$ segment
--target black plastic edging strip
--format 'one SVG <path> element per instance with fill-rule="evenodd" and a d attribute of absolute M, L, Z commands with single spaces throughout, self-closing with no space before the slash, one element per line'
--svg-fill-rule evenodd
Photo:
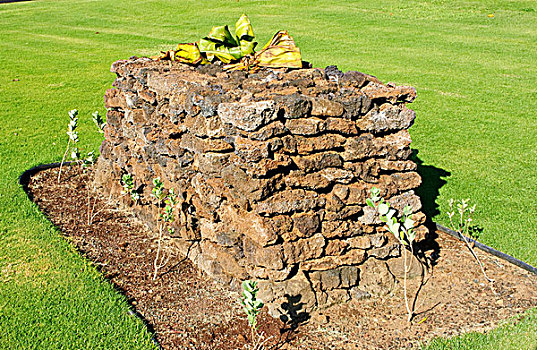
<path fill-rule="evenodd" d="M 61 163 L 59 162 L 54 162 L 56 163 L 43 164 L 35 166 L 25 171 L 19 176 L 19 181 L 18 179 L 19 184 L 24 186 L 28 184 L 31 176 L 35 175 L 38 172 L 44 170 L 60 167 Z M 73 164 L 71 163 L 75 163 L 72 161 L 65 161 L 67 162 L 63 162 L 63 166 L 67 166 Z M 25 187 L 25 192 L 27 192 L 26 188 Z"/>
<path fill-rule="evenodd" d="M 490 254 L 502 259 L 506 261 L 530 272 L 537 275 L 537 268 L 534 267 L 522 261 L 502 252 L 488 246 L 468 237 L 466 237 L 457 232 L 446 227 L 436 223 L 436 227 L 438 230 L 448 234 L 463 242 L 465 237 L 470 243 L 474 243 L 475 247 L 476 247 Z"/>
<path fill-rule="evenodd" d="M 29 198 L 33 201 L 30 196 L 28 187 L 29 183 L 31 177 L 40 171 L 46 170 L 54 168 L 59 168 L 61 164 L 60 162 L 55 162 L 57 163 L 52 163 L 35 166 L 23 172 L 19 177 L 18 182 L 22 186 L 24 191 Z M 127 302 L 129 305 L 127 312 L 130 315 L 139 319 L 144 325 L 147 329 L 148 333 L 152 335 L 151 340 L 156 347 L 160 350 L 162 347 L 156 338 L 156 335 L 152 328 L 146 319 L 139 313 L 135 309 L 133 310 L 130 303 Z M 63 162 L 63 166 L 68 166 L 73 164 L 77 162 L 71 161 Z M 127 299 L 126 295 L 118 291 L 121 294 Z M 107 281 L 110 283 L 112 281 Z M 114 288 L 116 291 L 118 289 Z"/>

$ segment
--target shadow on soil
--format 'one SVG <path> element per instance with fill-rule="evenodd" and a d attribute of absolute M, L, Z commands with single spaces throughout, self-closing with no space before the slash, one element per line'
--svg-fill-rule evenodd
<path fill-rule="evenodd" d="M 301 324 L 309 320 L 310 316 L 307 312 L 303 311 L 304 303 L 300 302 L 302 295 L 291 296 L 289 295 L 285 295 L 287 301 L 281 305 L 282 309 L 287 313 L 279 318 L 285 323 L 290 325 L 292 329 L 296 329 Z"/>

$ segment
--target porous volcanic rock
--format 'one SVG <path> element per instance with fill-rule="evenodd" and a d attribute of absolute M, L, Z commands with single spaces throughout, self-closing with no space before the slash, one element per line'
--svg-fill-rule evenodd
<path fill-rule="evenodd" d="M 175 214 L 173 242 L 198 267 L 216 279 L 234 284 L 246 279 L 257 279 L 261 290 L 260 297 L 268 304 L 272 314 L 306 312 L 366 295 L 387 293 L 394 285 L 396 277 L 391 274 L 388 261 L 400 256 L 400 247 L 386 231 L 365 202 L 373 185 L 397 209 L 411 205 L 419 237 L 426 234 L 420 200 L 414 191 L 421 181 L 414 162 L 409 161 L 411 140 L 407 130 L 413 123 L 416 114 L 406 106 L 416 98 L 415 88 L 382 83 L 373 76 L 357 72 L 342 72 L 332 66 L 326 69 L 264 70 L 255 73 L 223 71 L 218 65 L 195 67 L 176 63 L 134 59 L 115 62 L 111 70 L 117 75 L 113 89 L 106 91 L 107 122 L 95 182 L 103 192 L 116 198 L 123 206 L 128 207 L 151 228 L 157 229 L 160 209 L 151 196 L 152 180 L 159 176 L 167 189 L 175 189 L 179 199 Z M 121 192 L 120 178 L 127 173 L 132 174 L 140 199 L 136 204 Z"/>

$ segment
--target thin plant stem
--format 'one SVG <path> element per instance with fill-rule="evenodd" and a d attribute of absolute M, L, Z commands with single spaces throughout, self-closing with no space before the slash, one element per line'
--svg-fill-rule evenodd
<path fill-rule="evenodd" d="M 469 230 L 469 224 L 467 224 L 466 227 L 466 231 L 462 231 L 460 228 L 458 231 L 459 235 L 462 236 L 464 242 L 467 247 L 470 251 L 471 253 L 478 263 L 486 280 L 491 283 L 494 283 L 495 281 L 487 276 L 484 266 L 481 261 L 478 257 L 475 251 L 472 247 L 467 238 L 467 237 Z M 453 228 L 455 228 L 455 226 L 450 216 L 450 221 Z"/>
<path fill-rule="evenodd" d="M 97 200 L 96 198 L 93 204 L 91 212 L 92 214 L 89 221 L 89 225 L 91 225 L 93 221 L 94 218 L 101 212 L 107 208 L 105 207 L 103 207 L 96 211 L 94 210 L 97 202 Z M 105 204 L 105 205 L 109 206 L 111 202 L 112 192 L 111 192 L 107 201 Z"/>
<path fill-rule="evenodd" d="M 162 233 L 162 226 L 159 222 L 159 220 L 157 220 L 157 224 L 159 225 L 159 235 L 157 247 L 157 251 L 156 256 L 154 262 L 154 271 L 153 280 L 155 280 L 157 276 L 159 268 L 160 268 L 159 259 L 161 247 Z"/>
<path fill-rule="evenodd" d="M 413 314 L 409 306 L 407 294 L 407 276 L 408 270 L 407 255 L 407 251 L 405 247 L 403 245 L 404 255 L 404 269 L 405 267 L 404 276 L 404 286 L 403 284 L 404 294 L 405 304 L 408 314 L 408 320 L 406 321 L 410 322 L 412 318 Z"/>
<path fill-rule="evenodd" d="M 60 163 L 59 171 L 58 176 L 58 184 L 60 181 L 61 175 L 63 163 L 64 163 L 66 157 L 69 150 L 69 147 L 71 142 L 71 138 L 69 138 L 66 150 L 64 154 L 61 162 Z"/>
<path fill-rule="evenodd" d="M 90 189 L 88 185 L 87 188 L 87 225 L 88 225 L 92 224 L 90 223 L 91 213 L 93 209 L 91 208 L 91 204 Z M 95 206 L 95 203 L 94 204 Z"/>

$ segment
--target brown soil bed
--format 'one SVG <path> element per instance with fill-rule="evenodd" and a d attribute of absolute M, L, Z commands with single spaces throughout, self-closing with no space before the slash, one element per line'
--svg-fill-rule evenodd
<path fill-rule="evenodd" d="M 160 271 L 156 280 L 152 279 L 153 265 L 157 243 L 157 233 L 150 232 L 128 212 L 117 209 L 110 199 L 88 192 L 88 186 L 91 182 L 91 172 L 82 173 L 78 166 L 67 166 L 62 171 L 62 182 L 57 184 L 58 169 L 40 171 L 29 180 L 29 195 L 47 216 L 77 248 L 85 256 L 97 266 L 111 283 L 127 297 L 135 311 L 143 317 L 153 331 L 158 342 L 165 349 L 241 349 L 250 339 L 248 325 L 238 301 L 239 292 L 212 280 L 198 270 L 187 260 L 171 251 L 169 263 Z M 425 254 L 433 258 L 434 263 L 424 285 L 419 277 L 409 281 L 409 293 L 413 297 L 421 284 L 415 308 L 417 314 L 411 323 L 407 323 L 401 285 L 390 295 L 349 302 L 312 315 L 298 325 L 286 324 L 263 313 L 260 319 L 260 330 L 270 337 L 267 348 L 280 349 L 383 349 L 418 348 L 420 343 L 435 337 L 452 336 L 471 331 L 487 331 L 503 320 L 537 305 L 537 277 L 502 260 L 478 251 L 490 277 L 496 280 L 493 291 L 483 276 L 476 262 L 462 243 L 442 233 L 438 233 Z M 95 216 L 88 225 L 88 199 Z"/>

